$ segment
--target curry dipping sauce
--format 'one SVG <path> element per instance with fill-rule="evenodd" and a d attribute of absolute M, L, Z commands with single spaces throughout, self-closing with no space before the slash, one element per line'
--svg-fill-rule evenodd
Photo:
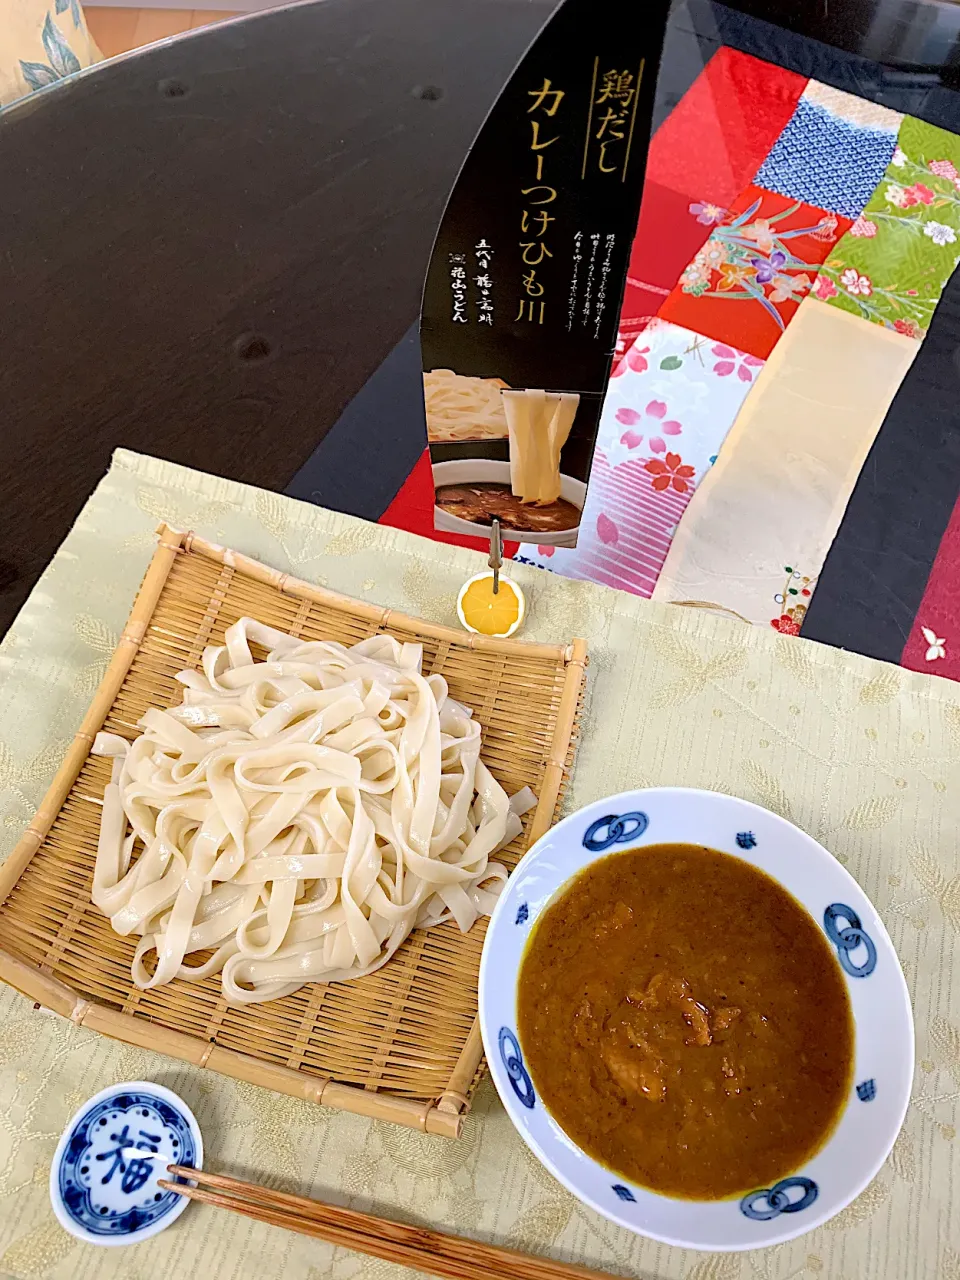
<path fill-rule="evenodd" d="M 518 1032 L 525 1062 L 541 1101 L 576 1145 L 613 1172 L 663 1195 L 702 1200 L 724 1198 L 772 1184 L 797 1169 L 825 1143 L 841 1113 L 852 1085 L 854 1029 L 850 1002 L 841 968 L 815 921 L 780 884 L 742 859 L 700 846 L 665 844 L 609 855 L 573 878 L 541 916 L 524 953 L 518 985 Z"/>
<path fill-rule="evenodd" d="M 547 533 L 569 530 L 578 527 L 582 514 L 575 505 L 563 498 L 547 503 L 523 503 L 512 492 L 509 486 L 484 482 L 441 486 L 436 491 L 436 504 L 451 515 L 474 523 L 487 524 L 495 517 L 499 519 L 503 529 L 510 531 L 525 531 Z"/>

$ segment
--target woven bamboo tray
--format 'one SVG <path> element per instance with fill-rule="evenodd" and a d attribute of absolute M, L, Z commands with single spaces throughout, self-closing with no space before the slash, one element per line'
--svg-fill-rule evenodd
<path fill-rule="evenodd" d="M 0 977 L 40 1005 L 105 1035 L 292 1095 L 447 1136 L 457 1136 L 481 1071 L 482 1048 L 477 1021 L 477 976 L 486 920 L 463 936 L 454 924 L 414 932 L 380 972 L 348 983 L 311 984 L 284 999 L 238 1009 L 226 1006 L 216 978 L 140 991 L 129 976 L 134 940 L 117 936 L 89 900 L 102 799 L 111 761 L 88 754 L 101 727 L 132 739 L 145 709 L 181 701 L 174 673 L 197 665 L 205 645 L 222 642 L 224 629 L 244 614 L 308 639 L 324 637 L 350 644 L 382 630 L 424 644 L 424 670 L 442 672 L 454 697 L 473 708 L 483 732 L 483 760 L 510 794 L 528 784 L 538 797 L 537 808 L 524 818 L 524 832 L 500 856 L 510 866 L 554 821 L 572 763 L 584 681 L 586 642 L 549 646 L 472 636 L 309 585 L 226 549 L 160 525 L 159 543 L 121 639 L 84 721 L 30 826 L 0 871 Z"/>

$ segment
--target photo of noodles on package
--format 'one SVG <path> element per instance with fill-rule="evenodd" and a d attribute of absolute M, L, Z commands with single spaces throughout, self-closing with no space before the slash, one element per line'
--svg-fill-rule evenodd
<path fill-rule="evenodd" d="M 424 373 L 424 396 L 428 439 L 431 444 L 475 440 L 508 439 L 508 427 L 501 394 L 508 386 L 500 379 L 463 376 L 448 369 L 436 369 Z"/>
<path fill-rule="evenodd" d="M 431 444 L 499 442 L 506 447 L 506 458 L 461 457 L 435 463 L 436 526 L 450 532 L 462 531 L 463 524 L 486 526 L 496 517 L 505 533 L 533 532 L 556 540 L 558 545 L 574 545 L 586 490 L 584 482 L 561 474 L 561 453 L 569 437 L 581 398 L 575 393 L 549 394 L 542 390 L 509 388 L 502 380 L 468 377 L 437 369 L 423 375 L 428 437 Z"/>
<path fill-rule="evenodd" d="M 537 37 L 501 94 L 474 143 L 451 194 L 436 239 L 425 284 L 420 327 L 425 417 L 435 495 L 434 526 L 444 533 L 485 538 L 496 518 L 506 538 L 571 548 L 576 544 L 611 363 L 632 238 L 637 222 L 650 129 L 654 81 L 665 29 L 667 0 L 657 0 L 624 24 L 613 27 L 603 6 L 583 0 L 566 0 Z"/>

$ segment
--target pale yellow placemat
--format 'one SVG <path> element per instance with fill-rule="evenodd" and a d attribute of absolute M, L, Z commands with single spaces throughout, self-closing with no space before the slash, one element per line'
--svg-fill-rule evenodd
<path fill-rule="evenodd" d="M 707 1256 L 661 1247 L 610 1225 L 575 1201 L 527 1155 L 488 1085 L 483 1088 L 463 1141 L 455 1143 L 312 1106 L 114 1044 L 32 1008 L 8 989 L 0 991 L 0 1273 L 57 1280 L 255 1280 L 283 1276 L 285 1280 L 393 1280 L 411 1273 L 197 1206 L 158 1238 L 131 1249 L 106 1250 L 78 1244 L 55 1223 L 47 1199 L 48 1168 L 58 1134 L 74 1108 L 92 1092 L 121 1079 L 154 1078 L 181 1092 L 196 1112 L 205 1135 L 208 1164 L 284 1186 L 654 1280 L 958 1280 L 960 1273 L 960 1153 L 955 1130 L 960 1089 L 960 775 L 960 689 L 955 684 L 693 610 L 663 605 L 519 566 L 514 571 L 529 594 L 529 639 L 556 639 L 580 633 L 590 642 L 589 702 L 570 806 L 628 787 L 679 782 L 743 795 L 787 815 L 833 850 L 859 879 L 885 918 L 906 970 L 918 1023 L 918 1070 L 912 1107 L 892 1158 L 869 1189 L 835 1221 L 789 1245 L 749 1254 Z M 475 555 L 130 453 L 119 454 L 0 648 L 0 820 L 5 853 L 28 820 L 98 680 L 152 551 L 154 525 L 162 518 L 317 582 L 440 621 L 451 621 L 457 587 L 481 563 Z"/>

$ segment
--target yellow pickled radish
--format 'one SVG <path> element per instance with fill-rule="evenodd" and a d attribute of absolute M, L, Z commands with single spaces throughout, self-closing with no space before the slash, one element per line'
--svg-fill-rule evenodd
<path fill-rule="evenodd" d="M 501 573 L 499 579 L 499 591 L 495 594 L 493 590 L 493 572 L 485 571 L 470 578 L 460 590 L 457 602 L 458 617 L 467 630 L 479 634 L 496 637 L 509 637 L 517 630 L 523 619 L 525 611 L 525 599 L 519 586 Z"/>

